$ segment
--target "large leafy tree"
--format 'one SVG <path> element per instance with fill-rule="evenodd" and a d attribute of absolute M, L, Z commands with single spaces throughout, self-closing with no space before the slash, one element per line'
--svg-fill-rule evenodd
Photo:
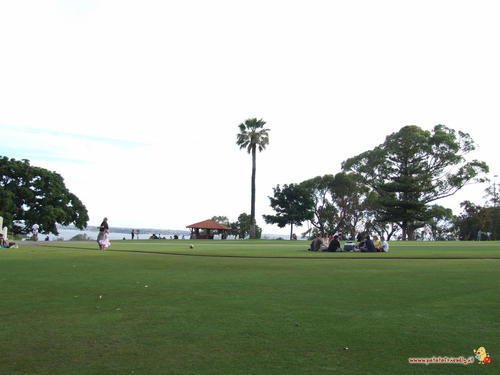
<path fill-rule="evenodd" d="M 454 223 L 453 224 L 454 218 L 452 210 L 439 205 L 433 205 L 430 207 L 431 213 L 431 218 L 426 222 L 421 234 L 423 238 L 428 238 L 435 241 L 452 240 L 456 239 Z"/>
<path fill-rule="evenodd" d="M 260 152 L 264 150 L 269 143 L 269 134 L 268 136 L 269 129 L 264 128 L 265 123 L 262 119 L 258 120 L 255 118 L 247 119 L 247 120 L 239 125 L 239 132 L 237 135 L 237 144 L 241 149 L 245 148 L 252 156 L 251 194 L 251 211 L 250 238 L 252 239 L 256 238 L 255 206 L 255 196 L 256 192 L 255 188 L 256 170 L 256 156 L 257 150 Z"/>
<path fill-rule="evenodd" d="M 469 201 L 465 201 L 461 203 L 461 205 L 463 212 L 455 218 L 455 229 L 460 240 L 473 240 L 477 239 L 477 234 L 480 230 L 482 234 L 482 239 L 487 239 L 487 232 L 490 232 L 492 239 L 496 239 L 495 234 L 500 232 L 500 222 L 496 219 L 500 216 L 499 212 L 500 208 L 477 205 Z"/>
<path fill-rule="evenodd" d="M 356 232 L 365 220 L 365 204 L 368 190 L 362 183 L 361 177 L 354 174 L 348 174 L 341 172 L 334 175 L 329 175 L 319 176 L 302 182 L 301 185 L 307 188 L 311 193 L 312 199 L 314 203 L 313 210 L 314 214 L 311 222 L 315 232 L 326 233 L 336 233 L 338 232 L 347 233 L 353 238 Z"/>
<path fill-rule="evenodd" d="M 214 216 L 210 219 L 220 224 L 226 225 L 226 226 L 230 227 L 230 223 L 229 219 L 225 216 Z M 222 235 L 224 232 L 223 230 L 216 230 L 215 233 L 218 234 Z"/>
<path fill-rule="evenodd" d="M 500 213 L 499 200 L 498 196 L 499 196 L 498 186 L 494 180 L 493 186 L 490 186 L 485 190 L 486 194 L 485 198 L 487 199 L 486 206 L 491 213 L 492 218 L 493 222 L 493 229 L 492 227 L 493 233 L 493 239 L 496 240 L 498 239 L 498 235 L 500 232 Z M 497 177 L 499 176 L 494 176 Z"/>
<path fill-rule="evenodd" d="M 238 216 L 238 221 L 230 224 L 231 229 L 230 234 L 241 239 L 245 238 L 250 235 L 251 221 L 251 216 L 246 213 L 243 213 Z M 262 230 L 259 226 L 255 225 L 255 238 L 259 239 L 261 238 Z"/>
<path fill-rule="evenodd" d="M 81 201 L 67 189 L 61 176 L 57 173 L 39 167 L 31 166 L 28 160 L 19 161 L 5 157 L 0 157 L 0 216 L 4 216 L 4 221 L 13 233 L 27 233 L 34 224 L 38 224 L 41 233 L 50 233 L 58 234 L 56 224 L 68 225 L 73 224 L 80 229 L 84 229 L 89 219 L 87 210 Z"/>
<path fill-rule="evenodd" d="M 279 184 L 273 189 L 274 193 L 274 197 L 269 197 L 271 206 L 276 213 L 275 215 L 263 215 L 263 216 L 267 224 L 276 224 L 281 228 L 290 225 L 290 239 L 292 239 L 293 233 L 293 225 L 301 226 L 304 221 L 312 219 L 314 214 L 313 210 L 314 206 L 311 191 L 303 185 L 293 184 L 288 185 L 285 184 L 282 189 Z"/>
<path fill-rule="evenodd" d="M 478 230 L 484 231 L 491 226 L 492 221 L 488 211 L 486 208 L 468 201 L 463 201 L 461 205 L 463 212 L 455 218 L 455 227 L 460 240 L 475 240 L 477 237 Z"/>
<path fill-rule="evenodd" d="M 475 160 L 467 161 L 465 156 L 475 149 L 474 142 L 468 134 L 451 129 L 443 125 L 437 125 L 431 132 L 411 124 L 388 136 L 383 144 L 343 162 L 342 166 L 345 171 L 351 171 L 363 176 L 364 182 L 376 192 L 379 198 L 381 219 L 386 222 L 395 222 L 401 227 L 403 239 L 413 239 L 414 230 L 422 226 L 433 216 L 429 203 L 453 195 L 465 185 L 473 180 L 482 181 L 481 174 L 488 171 L 488 166 L 483 162 Z"/>
<path fill-rule="evenodd" d="M 381 212 L 382 206 L 381 206 L 378 194 L 372 190 L 368 195 L 368 196 L 364 203 L 364 213 L 366 218 L 364 234 L 376 233 L 390 241 L 392 236 L 400 229 L 393 221 L 389 221 L 387 217 L 382 217 Z"/>
<path fill-rule="evenodd" d="M 312 225 L 316 230 L 316 232 L 322 233 L 326 233 L 328 225 L 334 220 L 335 214 L 331 194 L 331 188 L 334 182 L 334 175 L 325 175 L 323 176 L 318 176 L 302 182 L 301 185 L 310 191 L 312 199 L 314 204 L 313 209 L 313 216 L 310 221 Z"/>

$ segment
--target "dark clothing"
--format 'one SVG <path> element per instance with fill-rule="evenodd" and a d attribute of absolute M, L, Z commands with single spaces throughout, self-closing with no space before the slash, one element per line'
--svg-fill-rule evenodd
<path fill-rule="evenodd" d="M 308 250 L 313 251 L 319 251 L 319 250 L 321 247 L 322 242 L 320 238 L 316 238 L 311 242 L 310 249 Z"/>
<path fill-rule="evenodd" d="M 107 221 L 103 221 L 100 226 L 99 229 L 100 232 L 103 232 L 108 229 L 109 231 L 109 227 Z"/>
<path fill-rule="evenodd" d="M 109 228 L 107 221 L 108 220 L 103 220 L 99 228 L 99 232 L 97 238 L 97 242 L 99 246 L 99 247 L 102 251 L 103 248 L 100 242 L 100 241 L 104 239 L 105 231 L 110 229 Z"/>
<path fill-rule="evenodd" d="M 367 239 L 365 242 L 365 247 L 360 247 L 360 251 L 363 252 L 375 252 L 377 251 L 372 240 L 371 239 Z"/>
<path fill-rule="evenodd" d="M 333 239 L 330 243 L 328 247 L 328 252 L 336 252 L 339 248 L 340 250 L 340 243 L 337 239 Z"/>

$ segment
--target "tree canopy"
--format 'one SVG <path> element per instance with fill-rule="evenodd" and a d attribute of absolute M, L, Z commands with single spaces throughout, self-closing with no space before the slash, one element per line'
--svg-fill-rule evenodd
<path fill-rule="evenodd" d="M 455 226 L 458 237 L 461 240 L 475 240 L 479 231 L 481 232 L 481 239 L 487 239 L 486 233 L 489 232 L 493 235 L 492 239 L 497 240 L 496 234 L 500 232 L 500 222 L 497 220 L 500 216 L 500 208 L 494 207 L 488 207 L 477 205 L 469 201 L 465 201 L 460 204 L 464 212 L 455 217 Z"/>
<path fill-rule="evenodd" d="M 467 161 L 465 156 L 475 149 L 474 142 L 468 134 L 451 129 L 443 125 L 436 125 L 432 131 L 426 131 L 415 125 L 409 125 L 388 136 L 383 144 L 343 162 L 342 170 L 356 173 L 363 177 L 364 183 L 376 192 L 379 200 L 382 220 L 397 223 L 403 231 L 403 239 L 412 239 L 414 230 L 433 216 L 429 203 L 454 194 L 466 184 L 474 180 L 481 181 L 480 175 L 488 170 L 486 163 L 477 160 Z"/>
<path fill-rule="evenodd" d="M 311 220 L 314 214 L 313 210 L 314 206 L 311 191 L 303 185 L 298 185 L 293 183 L 289 185 L 285 184 L 282 189 L 279 184 L 273 189 L 274 193 L 274 197 L 269 197 L 271 206 L 276 213 L 275 215 L 263 215 L 263 216 L 267 224 L 277 224 L 281 229 L 287 225 L 291 225 L 290 234 L 290 239 L 292 239 L 293 233 L 293 225 L 301 226 L 305 220 Z"/>
<path fill-rule="evenodd" d="M 238 221 L 230 224 L 231 230 L 229 234 L 239 238 L 243 239 L 250 235 L 251 221 L 251 216 L 245 213 L 243 213 L 238 216 Z M 260 239 L 262 234 L 262 229 L 257 225 L 255 225 L 255 239 Z"/>
<path fill-rule="evenodd" d="M 353 238 L 357 230 L 364 220 L 366 209 L 366 202 L 368 190 L 362 183 L 362 179 L 354 174 L 349 174 L 341 172 L 334 175 L 329 175 L 319 176 L 302 182 L 301 186 L 305 187 L 311 192 L 311 196 L 314 203 L 313 210 L 314 214 L 311 223 L 317 232 L 322 233 L 347 233 Z"/>
<path fill-rule="evenodd" d="M 31 166 L 28 160 L 19 161 L 5 157 L 0 157 L 0 216 L 4 217 L 4 221 L 13 233 L 28 233 L 34 224 L 38 224 L 40 233 L 51 233 L 58 234 L 56 224 L 68 225 L 73 224 L 80 229 L 84 229 L 89 219 L 87 210 L 79 198 L 70 192 L 66 187 L 62 178 L 59 174 L 40 167 Z"/>

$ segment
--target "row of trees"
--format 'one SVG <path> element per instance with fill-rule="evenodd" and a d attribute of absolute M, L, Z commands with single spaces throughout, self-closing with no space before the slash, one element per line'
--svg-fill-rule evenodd
<path fill-rule="evenodd" d="M 280 226 L 291 225 L 291 234 L 295 225 L 300 225 L 307 220 L 311 225 L 308 235 L 314 232 L 342 232 L 353 238 L 359 232 L 378 233 L 390 238 L 397 232 L 403 240 L 412 240 L 425 235 L 434 239 L 447 239 L 457 235 L 460 226 L 458 218 L 454 218 L 451 210 L 434 203 L 440 199 L 453 195 L 468 183 L 486 181 L 484 174 L 488 172 L 487 164 L 478 160 L 467 161 L 465 156 L 475 149 L 474 142 L 468 134 L 456 131 L 443 125 L 436 125 L 432 131 L 426 131 L 417 126 L 405 126 L 401 130 L 386 137 L 385 142 L 371 150 L 346 160 L 342 164 L 342 171 L 334 175 L 319 176 L 300 183 L 274 187 L 274 196 L 269 198 L 275 215 L 264 215 L 265 222 Z M 459 238 L 468 239 L 471 235 L 459 234 Z M 486 222 L 482 224 L 483 231 L 487 227 Z M 464 206 L 470 209 L 470 203 Z"/>

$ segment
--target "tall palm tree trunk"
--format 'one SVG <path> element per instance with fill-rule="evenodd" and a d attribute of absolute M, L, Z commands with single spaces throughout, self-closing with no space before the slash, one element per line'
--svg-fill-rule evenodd
<path fill-rule="evenodd" d="M 255 239 L 256 235 L 255 224 L 256 226 L 255 215 L 255 199 L 256 191 L 255 187 L 256 173 L 256 146 L 255 144 L 252 148 L 252 166 L 251 189 L 251 212 L 250 235 L 250 239 Z"/>

